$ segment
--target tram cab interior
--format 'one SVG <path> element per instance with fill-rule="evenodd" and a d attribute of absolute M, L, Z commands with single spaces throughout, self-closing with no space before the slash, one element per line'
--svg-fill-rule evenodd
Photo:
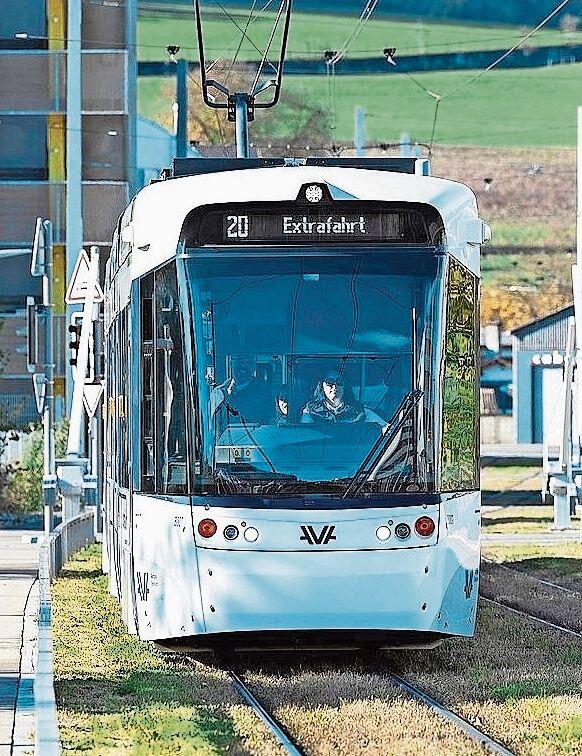
<path fill-rule="evenodd" d="M 194 434 L 197 445 L 197 491 L 209 493 L 224 491 L 241 494 L 291 493 L 301 490 L 342 495 L 373 447 L 385 439 L 382 484 L 366 481 L 367 492 L 432 490 L 434 479 L 434 379 L 438 345 L 433 337 L 439 318 L 442 260 L 437 250 L 382 251 L 351 249 L 338 256 L 336 251 L 288 250 L 285 259 L 249 258 L 247 251 L 230 251 L 224 260 L 187 253 L 183 262 L 189 302 L 184 331 L 192 334 L 194 401 Z M 182 450 L 174 435 L 162 444 L 169 454 L 167 465 L 171 480 L 184 475 Z M 176 374 L 170 351 L 166 381 Z M 184 411 L 178 405 L 170 413 Z M 180 391 L 171 386 L 173 397 Z"/>

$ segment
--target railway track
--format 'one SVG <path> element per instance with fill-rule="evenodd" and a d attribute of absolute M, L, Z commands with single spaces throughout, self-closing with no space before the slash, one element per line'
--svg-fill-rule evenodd
<path fill-rule="evenodd" d="M 253 710 L 258 718 L 268 727 L 272 734 L 283 748 L 288 755 L 292 756 L 304 756 L 304 752 L 299 748 L 287 733 L 285 729 L 264 707 L 258 700 L 244 681 L 236 672 L 229 670 L 228 675 L 237 691 L 245 701 Z"/>
<path fill-rule="evenodd" d="M 501 744 L 463 718 L 458 715 L 436 699 L 429 695 L 413 684 L 393 673 L 389 673 L 389 677 L 399 688 L 407 693 L 412 697 L 430 708 L 433 712 L 447 720 L 461 730 L 473 740 L 477 743 L 491 752 L 505 756 L 512 756 L 512 752 L 506 748 Z"/>
<path fill-rule="evenodd" d="M 504 609 L 514 614 L 562 632 L 574 637 L 582 638 L 582 632 L 551 621 L 540 616 L 515 607 L 508 603 L 480 595 L 480 599 L 490 604 Z M 487 559 L 482 559 L 485 563 L 493 565 L 497 568 L 512 574 L 514 577 L 528 581 L 573 597 L 582 596 L 580 592 L 560 585 L 551 581 L 545 580 L 508 567 Z"/>
<path fill-rule="evenodd" d="M 531 575 L 525 572 L 511 568 L 487 558 L 481 557 L 482 562 L 490 565 L 494 565 L 497 568 L 510 573 L 517 577 L 526 578 L 526 579 L 571 595 L 582 595 L 580 591 L 576 591 L 557 584 Z"/>
<path fill-rule="evenodd" d="M 481 600 L 493 605 L 504 609 L 512 613 L 552 628 L 574 637 L 582 638 L 582 633 L 571 629 L 564 626 L 553 623 L 540 617 L 518 609 L 513 608 L 509 605 L 499 601 L 481 596 Z"/>
<path fill-rule="evenodd" d="M 488 752 L 505 756 L 512 756 L 513 752 L 446 706 L 410 681 L 397 674 L 388 668 L 382 674 L 403 693 L 429 709 L 436 715 L 447 721 Z M 236 671 L 228 665 L 223 666 L 235 689 L 244 701 L 267 727 L 285 753 L 295 756 L 302 756 L 306 753 L 285 726 L 270 712 L 268 703 L 259 700 L 245 679 L 243 671 Z M 497 600 L 481 596 L 481 600 L 499 609 L 576 638 L 582 638 L 582 633 Z M 491 562 L 498 567 L 528 581 L 537 583 L 567 594 L 580 595 L 580 593 L 547 580 L 543 580 L 519 571 Z"/>
<path fill-rule="evenodd" d="M 497 741 L 448 708 L 442 703 L 425 692 L 409 681 L 392 672 L 388 672 L 386 676 L 393 684 L 410 697 L 427 707 L 434 713 L 464 732 L 471 739 L 490 752 L 502 756 L 513 756 L 513 753 Z M 240 674 L 232 670 L 228 670 L 228 674 L 236 690 L 243 699 L 252 709 L 256 715 L 268 728 L 287 754 L 291 756 L 304 756 L 305 753 L 292 738 L 285 728 L 265 707 L 256 697 Z"/>

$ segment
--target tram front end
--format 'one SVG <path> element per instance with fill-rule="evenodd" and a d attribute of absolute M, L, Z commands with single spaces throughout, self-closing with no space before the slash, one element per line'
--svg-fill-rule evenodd
<path fill-rule="evenodd" d="M 133 280 L 133 321 L 139 324 L 134 353 L 142 400 L 134 427 L 140 450 L 133 473 L 131 555 L 135 625 L 140 636 L 174 649 L 234 647 L 428 647 L 451 635 L 470 636 L 474 633 L 479 573 L 478 300 L 479 244 L 486 237 L 471 192 L 461 185 L 427 177 L 391 175 L 382 172 L 301 167 L 232 172 L 202 203 L 183 214 L 176 256 Z M 265 180 L 290 184 L 284 198 L 264 200 L 259 186 Z M 170 182 L 196 188 L 199 177 Z M 133 212 L 145 219 L 151 199 Z"/>

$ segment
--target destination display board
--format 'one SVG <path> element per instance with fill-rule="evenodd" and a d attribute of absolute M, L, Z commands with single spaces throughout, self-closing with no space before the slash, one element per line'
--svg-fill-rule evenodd
<path fill-rule="evenodd" d="M 427 206 L 383 206 L 379 203 L 358 203 L 346 201 L 311 207 L 294 203 L 283 203 L 244 205 L 223 205 L 200 208 L 187 219 L 182 233 L 186 247 L 237 245 L 285 245 L 374 244 L 385 243 L 427 245 L 436 246 L 442 243 L 442 222 L 436 210 Z"/>

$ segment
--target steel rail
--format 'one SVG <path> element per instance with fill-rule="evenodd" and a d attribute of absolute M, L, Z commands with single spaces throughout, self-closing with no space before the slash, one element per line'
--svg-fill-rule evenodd
<path fill-rule="evenodd" d="M 502 602 L 482 596 L 480 596 L 480 600 L 481 600 L 494 605 L 525 618 L 550 627 L 554 629 L 578 638 L 582 638 L 582 633 L 560 625 L 553 623 L 538 616 L 527 613 L 522 610 L 516 609 Z"/>
<path fill-rule="evenodd" d="M 419 701 L 431 709 L 434 713 L 450 722 L 467 735 L 477 743 L 491 752 L 503 756 L 514 756 L 512 751 L 508 750 L 507 748 L 473 725 L 465 719 L 452 711 L 440 702 L 413 684 L 394 673 L 390 672 L 389 677 L 399 688 L 415 699 Z"/>
<path fill-rule="evenodd" d="M 482 561 L 487 564 L 493 565 L 503 570 L 511 573 L 517 576 L 526 578 L 530 580 L 555 589 L 568 594 L 575 595 L 581 595 L 580 591 L 573 590 L 552 582 L 530 575 L 527 573 L 511 568 L 487 558 L 482 557 Z"/>
<path fill-rule="evenodd" d="M 253 710 L 257 716 L 266 725 L 285 751 L 289 756 L 304 756 L 304 752 L 299 749 L 287 734 L 282 726 L 265 709 L 238 674 L 229 669 L 228 674 L 239 694 Z"/>

